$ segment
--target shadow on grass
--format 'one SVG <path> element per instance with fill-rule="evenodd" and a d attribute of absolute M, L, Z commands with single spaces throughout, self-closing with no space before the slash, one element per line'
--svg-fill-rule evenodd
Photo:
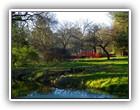
<path fill-rule="evenodd" d="M 119 77 L 117 78 L 124 77 L 128 77 L 128 74 L 112 74 L 114 73 L 110 74 L 112 73 L 108 74 L 107 73 L 105 74 L 96 73 L 98 74 L 94 73 L 96 74 L 93 73 L 93 74 L 84 75 L 87 73 L 83 74 L 83 77 L 82 75 L 78 76 L 75 76 L 71 77 L 72 79 L 79 80 L 87 81 L 88 80 L 94 80 L 108 78 L 112 78 Z"/>
<path fill-rule="evenodd" d="M 94 59 L 88 60 L 84 60 L 80 59 L 82 60 L 78 60 L 76 61 L 83 62 L 113 62 L 113 61 L 117 62 L 115 61 L 119 62 L 117 61 L 123 62 L 124 61 L 128 61 L 128 58 L 119 59 L 115 58 L 117 59 L 109 59 L 111 60 L 103 59 Z"/>
<path fill-rule="evenodd" d="M 111 61 L 113 62 L 105 63 L 100 63 L 100 65 L 97 61 L 97 63 L 92 61 L 91 63 L 89 62 L 68 62 L 70 63 L 66 62 L 62 63 L 54 66 L 57 67 L 64 67 L 62 68 L 69 67 L 75 67 L 86 66 L 84 67 L 88 66 L 86 67 L 91 66 L 97 66 L 97 65 L 101 66 L 106 65 L 106 66 L 110 65 L 114 66 L 112 65 L 118 65 L 122 66 L 125 65 L 129 65 L 124 63 L 120 64 L 115 64 L 115 62 Z M 107 62 L 106 60 L 105 62 Z M 92 62 L 93 62 L 93 63 L 92 64 Z"/>
<path fill-rule="evenodd" d="M 121 74 L 128 74 L 128 64 L 93 64 L 95 65 L 88 64 L 84 64 L 76 63 L 78 64 L 70 65 L 65 65 L 54 68 L 53 67 L 51 68 L 42 68 L 44 67 L 36 68 L 31 68 L 33 67 L 29 68 L 30 67 L 24 68 L 26 67 L 20 68 L 22 67 L 18 68 L 12 68 L 12 79 L 25 80 L 27 80 L 32 79 L 32 80 L 42 76 L 44 74 L 54 74 L 52 75 L 56 77 L 60 77 L 60 76 L 65 74 L 66 75 L 73 74 L 78 75 L 79 73 L 92 74 L 94 75 L 94 73 L 96 74 L 97 72 L 102 74 L 103 75 L 102 73 L 106 73 L 108 76 L 108 73 L 116 74 L 120 73 Z M 110 74 L 109 74 L 110 76 L 112 75 Z M 70 70 L 72 69 L 73 71 Z M 59 74 L 62 73 L 64 74 Z"/>

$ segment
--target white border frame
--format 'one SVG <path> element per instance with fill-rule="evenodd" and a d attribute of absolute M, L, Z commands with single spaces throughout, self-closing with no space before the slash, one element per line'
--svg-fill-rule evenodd
<path fill-rule="evenodd" d="M 10 9 L 9 12 L 9 100 L 12 101 L 130 101 L 131 99 L 131 10 L 129 9 Z M 76 11 L 80 12 L 80 11 L 82 12 L 84 11 L 87 12 L 85 11 L 90 12 L 102 12 L 121 11 L 119 12 L 124 11 L 128 11 L 129 13 L 129 99 L 12 99 L 11 96 L 11 12 L 14 11 L 48 11 L 52 12 L 51 11 L 55 12 L 56 11 L 69 12 L 73 11 L 77 12 Z"/>

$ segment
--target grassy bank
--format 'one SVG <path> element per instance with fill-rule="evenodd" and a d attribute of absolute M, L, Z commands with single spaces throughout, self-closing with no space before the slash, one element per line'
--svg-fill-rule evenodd
<path fill-rule="evenodd" d="M 51 65 L 47 64 L 45 67 L 45 63 L 39 66 L 34 67 L 22 68 L 13 68 L 13 73 L 16 75 L 13 75 L 13 79 L 19 80 L 23 80 L 37 81 L 44 84 L 53 86 L 63 88 L 90 89 L 98 89 L 113 94 L 118 94 L 124 96 L 128 96 L 128 58 L 126 57 L 121 57 L 119 58 L 113 58 L 110 60 L 106 60 L 106 58 L 102 58 L 94 59 L 96 58 L 80 59 L 76 60 L 67 62 L 59 62 L 51 63 Z M 16 73 L 20 73 L 19 75 Z"/>

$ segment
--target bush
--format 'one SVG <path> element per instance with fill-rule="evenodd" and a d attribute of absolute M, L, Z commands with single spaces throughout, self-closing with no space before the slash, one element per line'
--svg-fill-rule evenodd
<path fill-rule="evenodd" d="M 37 51 L 32 47 L 31 47 L 23 46 L 25 47 L 16 48 L 18 47 L 13 47 L 12 50 L 12 66 L 16 67 L 21 66 L 26 66 L 30 63 L 38 60 L 39 59 L 39 55 Z"/>

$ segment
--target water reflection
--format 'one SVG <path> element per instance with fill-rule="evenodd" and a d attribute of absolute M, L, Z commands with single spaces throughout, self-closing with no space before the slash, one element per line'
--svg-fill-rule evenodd
<path fill-rule="evenodd" d="M 97 94 L 93 93 L 95 94 L 88 92 L 90 91 L 78 90 L 68 90 L 55 88 L 53 89 L 54 91 L 50 93 L 41 93 L 37 91 L 33 91 L 29 94 L 25 96 L 20 97 L 23 98 L 115 98 L 115 96 L 111 95 L 104 94 L 100 94 L 96 93 Z"/>
<path fill-rule="evenodd" d="M 16 81 L 12 81 L 12 88 L 11 95 L 12 93 L 12 98 L 18 98 L 22 96 L 25 96 L 29 94 L 33 91 L 37 91 L 36 90 L 39 92 L 44 93 L 48 93 L 52 92 L 51 88 L 48 87 L 39 83 L 35 82 L 26 82 Z"/>
<path fill-rule="evenodd" d="M 13 81 L 12 84 L 12 98 L 20 98 L 33 99 L 38 98 L 40 99 L 45 98 L 49 99 L 50 98 L 61 98 L 59 99 L 64 98 L 116 98 L 116 96 L 103 93 L 99 91 L 94 91 L 94 94 L 92 89 L 92 93 L 91 90 L 78 90 L 68 89 L 70 90 L 56 88 L 52 87 L 49 87 L 36 82 L 25 82 Z"/>

